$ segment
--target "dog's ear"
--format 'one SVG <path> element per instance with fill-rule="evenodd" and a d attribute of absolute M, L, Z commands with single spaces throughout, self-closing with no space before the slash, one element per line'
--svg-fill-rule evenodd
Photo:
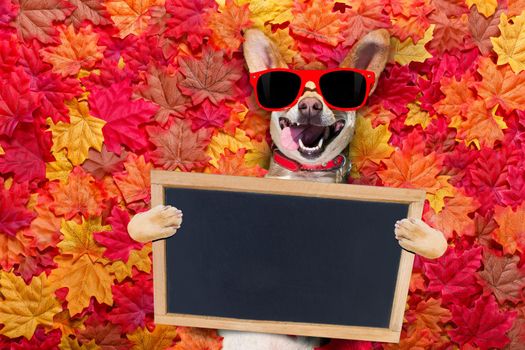
<path fill-rule="evenodd" d="M 389 57 L 390 43 L 390 36 L 387 30 L 383 29 L 379 29 L 368 33 L 356 43 L 354 45 L 351 50 L 342 62 L 341 61 L 340 67 L 349 67 L 373 71 L 375 73 L 376 79 L 374 85 L 371 89 L 370 94 L 374 91 L 377 85 L 380 75 L 384 69 Z"/>
<path fill-rule="evenodd" d="M 245 41 L 243 45 L 243 49 L 244 57 L 250 72 L 256 72 L 271 68 L 286 68 L 288 67 L 281 55 L 276 45 L 261 31 L 257 29 L 247 29 L 244 34 Z"/>

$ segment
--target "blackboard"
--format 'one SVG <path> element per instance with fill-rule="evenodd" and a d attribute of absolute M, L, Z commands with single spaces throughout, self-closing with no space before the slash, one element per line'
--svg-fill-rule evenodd
<path fill-rule="evenodd" d="M 371 340 L 398 341 L 413 255 L 400 248 L 393 234 L 395 221 L 410 216 L 419 216 L 425 193 L 421 191 L 340 184 L 324 184 L 295 181 L 153 171 L 152 180 L 152 195 L 162 203 L 176 206 L 184 212 L 183 224 L 174 237 L 154 243 L 155 315 L 157 322 L 184 325 Z M 162 248 L 162 259 L 155 259 Z"/>

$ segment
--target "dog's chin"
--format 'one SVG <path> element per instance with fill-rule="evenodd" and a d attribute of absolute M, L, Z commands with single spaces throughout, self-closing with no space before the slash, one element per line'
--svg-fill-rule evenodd
<path fill-rule="evenodd" d="M 313 163 L 318 160 L 325 162 L 326 155 L 326 151 L 331 148 L 332 143 L 335 143 L 345 128 L 347 121 L 343 119 L 337 120 L 331 125 L 322 126 L 310 124 L 304 124 L 292 123 L 287 117 L 279 117 L 279 121 L 280 135 L 287 127 L 287 132 L 292 134 L 293 143 L 297 146 L 297 150 L 292 152 L 308 163 Z M 286 151 L 282 153 L 290 153 Z M 279 148 L 283 151 L 282 147 Z"/>

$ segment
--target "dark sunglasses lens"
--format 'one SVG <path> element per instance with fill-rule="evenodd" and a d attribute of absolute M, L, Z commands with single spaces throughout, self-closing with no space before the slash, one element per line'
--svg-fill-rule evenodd
<path fill-rule="evenodd" d="M 344 108 L 354 108 L 360 106 L 366 98 L 366 78 L 361 73 L 350 71 L 334 71 L 322 75 L 319 82 L 321 91 L 323 96 L 327 102 L 335 107 Z"/>
<path fill-rule="evenodd" d="M 280 71 L 275 71 L 273 72 L 268 72 L 260 76 L 257 82 L 257 92 L 259 103 L 263 108 L 269 108 L 274 109 L 286 107 L 293 103 L 299 92 L 301 84 L 301 80 L 299 76 L 292 72 Z"/>

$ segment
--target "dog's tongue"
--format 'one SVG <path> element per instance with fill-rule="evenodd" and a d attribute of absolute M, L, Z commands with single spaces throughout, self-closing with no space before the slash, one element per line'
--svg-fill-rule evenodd
<path fill-rule="evenodd" d="M 306 146 L 312 145 L 319 137 L 324 131 L 325 127 L 312 125 L 307 125 L 305 126 L 299 126 L 285 127 L 281 132 L 281 143 L 283 147 L 289 150 L 297 150 L 299 146 L 298 145 L 299 140 L 302 139 L 303 144 Z"/>

